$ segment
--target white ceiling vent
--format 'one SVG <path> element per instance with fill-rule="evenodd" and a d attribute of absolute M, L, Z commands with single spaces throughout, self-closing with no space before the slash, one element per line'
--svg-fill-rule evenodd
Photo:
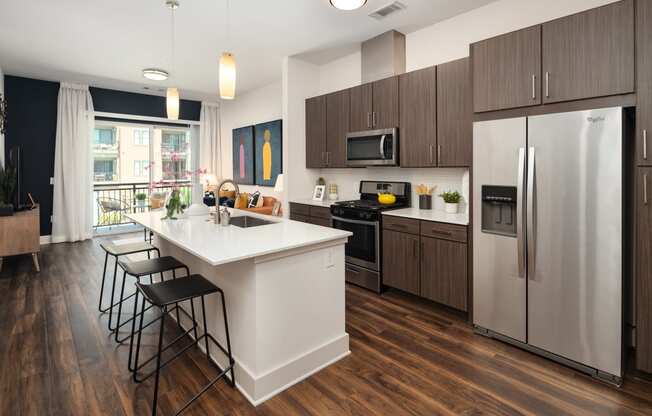
<path fill-rule="evenodd" d="M 378 9 L 369 15 L 371 17 L 375 19 L 380 20 L 385 18 L 389 15 L 399 11 L 408 8 L 404 3 L 397 1 L 392 3 Z"/>

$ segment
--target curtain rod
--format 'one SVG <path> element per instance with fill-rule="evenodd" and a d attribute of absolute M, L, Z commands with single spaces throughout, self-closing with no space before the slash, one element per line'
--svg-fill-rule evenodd
<path fill-rule="evenodd" d="M 200 121 L 188 120 L 170 120 L 166 118 L 134 115 L 117 113 L 103 112 L 96 111 L 94 114 L 95 117 L 103 117 L 119 119 L 141 121 L 145 121 L 157 123 L 162 123 L 184 125 L 200 125 Z"/>

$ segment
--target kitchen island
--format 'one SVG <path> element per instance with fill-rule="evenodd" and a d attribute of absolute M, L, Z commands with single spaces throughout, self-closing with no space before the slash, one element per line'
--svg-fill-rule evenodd
<path fill-rule="evenodd" d="M 349 339 L 345 329 L 345 258 L 344 247 L 350 232 L 237 210 L 230 210 L 234 223 L 237 217 L 247 216 L 265 220 L 271 223 L 244 228 L 232 224 L 228 226 L 217 225 L 206 216 L 191 217 L 174 220 L 161 220 L 166 213 L 159 211 L 127 215 L 131 220 L 154 232 L 153 244 L 160 249 L 162 255 L 171 255 L 188 265 L 191 271 L 202 275 L 220 287 L 225 292 L 231 342 L 236 363 L 235 371 L 236 385 L 252 404 L 257 405 L 321 369 L 349 354 Z M 208 331 L 221 342 L 226 342 L 219 296 L 208 296 L 206 300 Z M 223 367 L 228 361 L 212 347 L 211 354 L 213 359 Z M 184 309 L 189 311 L 191 303 L 185 302 Z M 188 328 L 190 322 L 182 322 Z"/>

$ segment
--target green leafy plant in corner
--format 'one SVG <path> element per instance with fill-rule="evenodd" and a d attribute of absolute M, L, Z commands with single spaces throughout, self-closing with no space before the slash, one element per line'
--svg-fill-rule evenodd
<path fill-rule="evenodd" d="M 15 169 L 8 168 L 4 169 L 0 164 L 0 207 L 4 207 L 11 206 L 11 201 L 14 194 L 16 183 L 16 173 Z"/>
<path fill-rule="evenodd" d="M 460 202 L 462 198 L 462 195 L 457 191 L 446 191 L 438 196 L 442 197 L 445 203 L 449 203 L 456 204 Z"/>

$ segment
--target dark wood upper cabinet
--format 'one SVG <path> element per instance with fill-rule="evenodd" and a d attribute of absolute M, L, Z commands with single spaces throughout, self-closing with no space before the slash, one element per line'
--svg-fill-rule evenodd
<path fill-rule="evenodd" d="M 541 25 L 528 28 L 471 44 L 471 53 L 473 77 L 473 108 L 475 112 L 481 112 L 513 108 L 536 105 L 541 103 Z"/>
<path fill-rule="evenodd" d="M 652 186 L 652 168 L 648 167 L 637 167 L 636 190 L 636 256 L 635 267 L 636 275 L 635 279 L 636 291 L 636 365 L 637 369 L 648 372 L 652 372 Z"/>
<path fill-rule="evenodd" d="M 463 311 L 467 310 L 467 244 L 421 236 L 421 251 L 420 290 L 421 296 Z"/>
<path fill-rule="evenodd" d="M 634 92 L 635 82 L 634 5 L 632 0 L 625 0 L 552 21 L 542 25 L 543 102 L 548 103 L 629 93 Z"/>
<path fill-rule="evenodd" d="M 382 273 L 383 284 L 395 288 L 414 294 L 419 295 L 420 291 L 419 272 L 420 251 L 419 240 L 419 236 L 384 229 L 383 232 L 383 255 L 382 259 L 383 263 L 383 269 Z"/>
<path fill-rule="evenodd" d="M 372 129 L 383 129 L 399 127 L 399 76 L 395 76 L 374 82 L 372 88 Z"/>
<path fill-rule="evenodd" d="M 349 130 L 350 100 L 349 89 L 337 92 L 326 95 L 326 117 L 327 121 L 326 132 L 326 167 L 346 167 L 346 135 Z"/>
<path fill-rule="evenodd" d="M 442 167 L 470 166 L 472 157 L 472 118 L 473 114 L 470 66 L 470 58 L 462 59 L 442 64 L 437 67 L 437 166 Z"/>
<path fill-rule="evenodd" d="M 643 166 L 652 166 L 652 148 L 647 147 L 650 145 L 648 135 L 652 133 L 652 71 L 649 69 L 652 68 L 652 3 L 648 0 L 639 0 L 636 6 L 636 44 L 637 68 L 643 69 L 636 71 L 636 93 L 637 97 L 636 112 L 636 156 L 637 164 Z"/>
<path fill-rule="evenodd" d="M 373 89 L 372 84 L 364 84 L 350 89 L 350 131 L 352 132 L 369 130 L 372 129 L 372 115 Z"/>
<path fill-rule="evenodd" d="M 400 166 L 405 167 L 427 167 L 436 166 L 437 126 L 437 66 L 423 69 L 399 75 L 399 89 L 400 93 L 399 108 L 401 129 L 399 133 L 400 155 Z"/>
<path fill-rule="evenodd" d="M 326 133 L 327 129 L 326 110 L 326 96 L 320 96 L 306 99 L 305 108 L 306 132 L 306 168 L 320 168 L 325 167 L 326 157 Z"/>

